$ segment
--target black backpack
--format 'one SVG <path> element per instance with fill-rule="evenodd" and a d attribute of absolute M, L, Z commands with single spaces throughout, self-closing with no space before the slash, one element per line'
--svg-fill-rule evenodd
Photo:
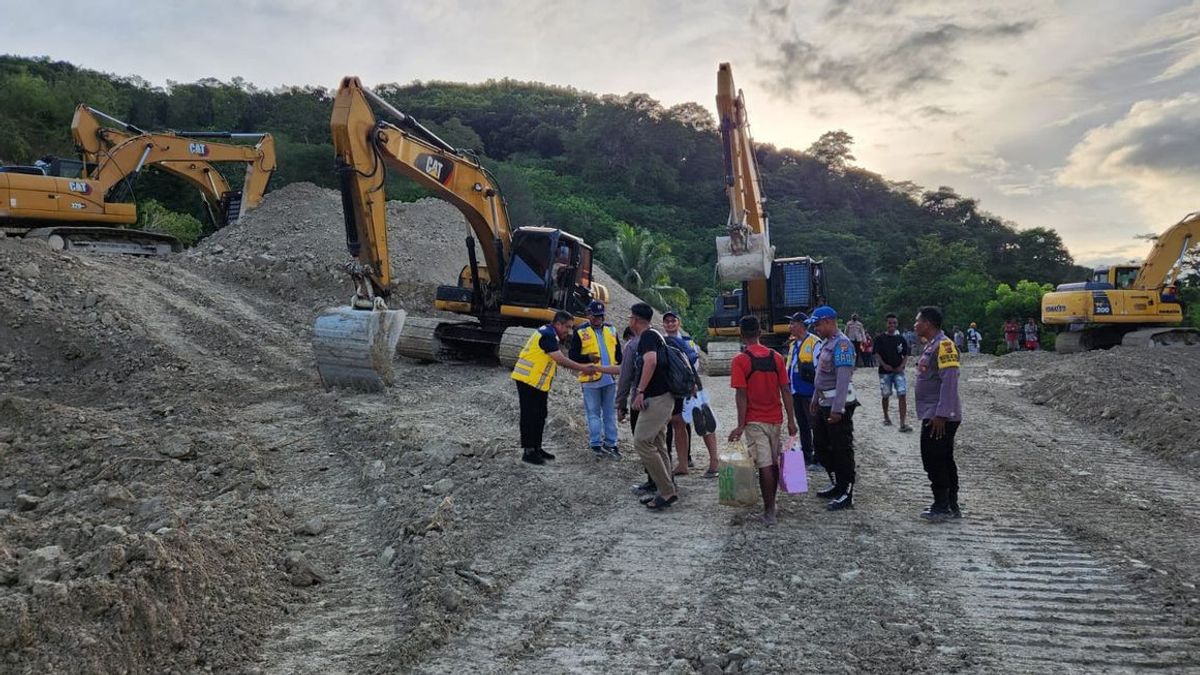
<path fill-rule="evenodd" d="M 747 350 L 745 353 L 749 357 L 751 364 L 750 374 L 747 376 L 752 378 L 755 373 L 764 372 L 771 373 L 778 376 L 778 363 L 776 360 L 777 353 L 772 349 L 769 354 L 764 356 L 755 356 Z"/>
<path fill-rule="evenodd" d="M 665 375 L 668 391 L 674 398 L 686 398 L 691 396 L 697 382 L 696 375 L 686 355 L 676 346 L 656 331 L 653 331 L 662 339 L 664 346 L 656 351 L 657 357 L 657 363 L 656 368 L 665 367 Z M 637 371 L 639 380 L 642 372 L 643 361 L 639 358 Z"/>

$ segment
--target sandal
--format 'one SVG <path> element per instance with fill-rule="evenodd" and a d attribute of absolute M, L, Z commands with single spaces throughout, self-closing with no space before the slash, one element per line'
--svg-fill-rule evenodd
<path fill-rule="evenodd" d="M 893 422 L 889 419 L 885 419 L 883 422 L 884 427 L 885 426 L 892 426 Z"/>
<path fill-rule="evenodd" d="M 688 475 L 688 470 L 685 468 L 681 468 L 677 467 L 673 472 L 672 476 L 683 476 Z"/>
<path fill-rule="evenodd" d="M 662 511 L 668 508 L 678 501 L 678 495 L 674 495 L 669 498 L 664 498 L 661 496 L 656 496 L 655 498 L 645 505 L 649 510 Z"/>
<path fill-rule="evenodd" d="M 638 501 L 644 505 L 648 504 L 653 501 L 657 497 L 657 493 L 653 493 L 641 496 Z"/>
<path fill-rule="evenodd" d="M 905 433 L 914 431 L 912 427 L 906 424 L 900 426 L 899 431 L 901 432 L 905 432 Z"/>
<path fill-rule="evenodd" d="M 708 469 L 703 475 L 704 478 L 709 479 L 719 478 L 719 469 Z"/>

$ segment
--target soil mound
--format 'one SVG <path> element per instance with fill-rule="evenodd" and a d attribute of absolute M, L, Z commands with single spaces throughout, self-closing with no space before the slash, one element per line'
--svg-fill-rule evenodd
<path fill-rule="evenodd" d="M 1103 426 L 1134 444 L 1164 457 L 1200 467 L 1200 416 L 1195 403 L 1200 397 L 1200 348 L 1179 346 L 1148 349 L 1123 348 L 1066 355 L 1043 352 L 1011 354 L 998 360 L 999 364 L 1012 364 L 1026 371 L 1028 380 L 1023 389 L 1033 402 L 1063 410 L 1086 424 Z"/>

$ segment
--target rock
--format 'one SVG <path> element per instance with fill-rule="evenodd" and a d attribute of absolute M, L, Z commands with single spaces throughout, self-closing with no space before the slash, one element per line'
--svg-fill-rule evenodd
<path fill-rule="evenodd" d="M 700 658 L 700 662 L 701 666 L 714 665 L 720 665 L 721 660 L 721 656 L 711 655 L 706 655 Z"/>
<path fill-rule="evenodd" d="M 117 543 L 100 549 L 93 555 L 87 567 L 89 574 L 93 576 L 108 576 L 119 572 L 125 568 L 127 563 L 127 557 L 125 548 Z"/>
<path fill-rule="evenodd" d="M 736 647 L 728 652 L 727 656 L 732 660 L 745 660 L 749 655 L 748 651 L 743 647 Z"/>
<path fill-rule="evenodd" d="M 14 501 L 16 511 L 21 512 L 25 512 L 35 510 L 43 500 L 38 497 L 24 493 L 20 493 L 16 497 Z"/>
<path fill-rule="evenodd" d="M 749 659 L 741 664 L 741 672 L 747 673 L 756 672 L 761 672 L 763 668 L 763 665 L 761 661 L 754 659 Z"/>
<path fill-rule="evenodd" d="M 84 297 L 82 306 L 86 309 L 92 308 L 96 306 L 98 302 L 98 297 L 95 293 L 89 292 Z"/>
<path fill-rule="evenodd" d="M 256 469 L 252 483 L 254 487 L 260 490 L 268 490 L 273 488 L 264 471 Z"/>
<path fill-rule="evenodd" d="M 442 478 L 434 483 L 431 488 L 433 493 L 439 495 L 444 495 L 452 491 L 455 486 L 454 481 L 449 478 Z"/>
<path fill-rule="evenodd" d="M 326 526 L 323 520 L 320 516 L 313 516 L 300 525 L 295 531 L 296 533 L 311 536 L 316 536 L 321 534 L 325 531 Z"/>
<path fill-rule="evenodd" d="M 18 264 L 12 269 L 15 276 L 28 279 L 37 279 L 40 275 L 40 269 L 35 263 L 31 262 Z"/>
<path fill-rule="evenodd" d="M 298 587 L 306 587 L 326 582 L 327 576 L 309 561 L 302 552 L 293 551 L 288 553 L 284 563 L 285 570 L 292 585 Z"/>
<path fill-rule="evenodd" d="M 176 459 L 188 459 L 196 456 L 195 450 L 190 438 L 183 434 L 172 434 L 161 441 L 157 449 L 160 454 Z"/>
<path fill-rule="evenodd" d="M 68 590 L 66 585 L 58 582 L 43 580 L 38 580 L 33 583 L 32 589 L 32 593 L 35 598 L 62 603 L 66 601 L 68 596 Z"/>
<path fill-rule="evenodd" d="M 852 581 L 858 577 L 861 573 L 861 569 L 855 568 L 839 574 L 839 578 L 843 581 Z"/>
<path fill-rule="evenodd" d="M 715 663 L 712 663 L 707 665 L 702 666 L 698 672 L 702 675 L 723 675 L 723 669 Z"/>
<path fill-rule="evenodd" d="M 27 555 L 22 559 L 19 567 L 18 576 L 19 584 L 31 589 L 35 582 L 40 580 L 55 581 L 60 577 L 60 565 L 65 563 L 67 559 L 60 546 L 54 545 L 38 549 Z"/>
<path fill-rule="evenodd" d="M 368 471 L 368 476 L 373 479 L 377 479 L 382 478 L 385 472 L 386 464 L 381 460 L 375 460 L 371 465 Z"/>
<path fill-rule="evenodd" d="M 448 612 L 458 612 L 461 608 L 463 599 L 461 594 L 455 588 L 447 587 L 442 589 L 439 598 L 442 605 Z"/>
<path fill-rule="evenodd" d="M 685 659 L 675 659 L 663 672 L 662 670 L 663 675 L 689 675 L 694 672 L 690 663 Z"/>
<path fill-rule="evenodd" d="M 95 527 L 92 534 L 93 543 L 98 546 L 102 546 L 106 544 L 123 542 L 128 536 L 127 530 L 121 526 L 113 526 L 102 524 Z"/>
<path fill-rule="evenodd" d="M 389 545 L 380 553 L 379 559 L 382 565 L 389 567 L 396 557 L 396 552 L 394 547 Z"/>
<path fill-rule="evenodd" d="M 110 327 L 116 324 L 117 320 L 114 314 L 110 312 L 104 312 L 100 314 L 100 324 L 106 327 Z"/>
<path fill-rule="evenodd" d="M 0 548 L 0 586 L 11 586 L 16 584 L 19 578 L 18 569 L 18 562 L 9 550 L 4 548 Z"/>
<path fill-rule="evenodd" d="M 897 632 L 903 635 L 911 635 L 920 631 L 920 627 L 914 624 L 898 622 L 883 622 L 883 627 L 888 630 Z"/>

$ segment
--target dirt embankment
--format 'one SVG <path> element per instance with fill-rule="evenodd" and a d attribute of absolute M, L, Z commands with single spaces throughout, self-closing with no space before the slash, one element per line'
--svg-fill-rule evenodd
<path fill-rule="evenodd" d="M 1200 468 L 1200 410 L 1196 403 L 1200 398 L 1200 350 L 1186 345 L 1148 349 L 1118 347 L 1110 350 L 1064 355 L 1043 352 L 1011 354 L 999 360 L 999 364 L 1012 364 L 1028 373 L 1024 391 L 1032 402 L 1051 406 L 1067 413 L 1086 424 L 1104 427 L 1116 436 L 1165 458 Z"/>
<path fill-rule="evenodd" d="M 406 662 L 442 640 L 503 576 L 476 553 L 525 518 L 548 517 L 562 507 L 561 497 L 530 492 L 524 467 L 513 460 L 517 406 L 507 374 L 499 369 L 401 364 L 405 384 L 380 398 L 321 392 L 307 343 L 315 314 L 349 296 L 340 202 L 336 192 L 295 184 L 273 193 L 242 223 L 167 261 L 54 253 L 35 243 L 0 239 L 0 655 L 0 671 L 33 672 L 234 672 L 262 665 L 282 672 L 338 666 L 359 673 Z M 465 220 L 443 201 L 389 204 L 391 254 L 399 289 L 392 304 L 420 313 L 428 308 L 434 285 L 453 282 L 464 261 Z M 570 377 L 556 384 L 551 437 L 564 447 L 583 447 L 580 402 Z M 634 299 L 599 273 L 614 291 L 614 319 Z M 374 657 L 355 651 L 374 634 Z M 312 607 L 346 607 L 347 614 L 331 615 Z M 341 625 L 346 633 L 326 636 L 329 625 Z M 356 610 L 379 607 L 379 618 Z"/>

